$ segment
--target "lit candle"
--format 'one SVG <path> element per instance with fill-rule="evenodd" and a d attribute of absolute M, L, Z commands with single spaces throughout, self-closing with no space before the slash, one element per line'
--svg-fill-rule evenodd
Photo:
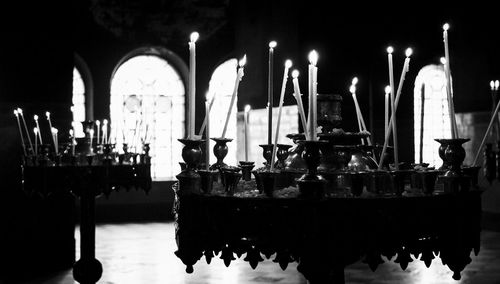
<path fill-rule="evenodd" d="M 199 32 L 193 32 L 190 36 L 189 48 L 190 54 L 190 58 L 189 65 L 190 63 L 189 76 L 189 95 L 188 102 L 189 106 L 188 111 L 188 139 L 194 139 L 195 137 L 195 90 L 196 85 L 195 81 L 196 75 L 195 77 L 196 69 L 196 42 L 199 37 Z"/>
<path fill-rule="evenodd" d="M 268 144 L 272 144 L 272 119 L 273 97 L 273 63 L 274 49 L 277 45 L 277 41 L 270 41 L 269 44 L 268 69 L 269 67 L 268 74 Z"/>
<path fill-rule="evenodd" d="M 96 120 L 96 125 L 97 135 L 96 144 L 99 144 L 100 142 L 100 127 L 101 129 L 100 124 L 101 124 L 99 120 Z"/>
<path fill-rule="evenodd" d="M 395 170 L 399 170 L 398 146 L 397 133 L 397 126 L 395 112 L 396 114 L 395 103 L 395 90 L 394 83 L 393 66 L 393 62 L 392 55 L 393 49 L 391 45 L 387 49 L 388 56 L 389 74 L 389 78 L 391 89 L 390 99 L 391 103 L 391 126 L 393 134 L 393 145 Z"/>
<path fill-rule="evenodd" d="M 72 154 L 74 157 L 75 153 L 75 144 L 76 146 L 75 138 L 75 134 L 74 129 L 70 129 L 69 132 L 70 135 L 72 139 L 71 148 Z"/>
<path fill-rule="evenodd" d="M 279 103 L 277 123 L 276 127 L 274 143 L 273 148 L 271 160 L 270 171 L 274 170 L 274 167 L 277 150 L 277 146 L 279 134 L 281 117 L 283 103 L 284 101 L 284 94 L 286 89 L 286 85 L 288 77 L 288 73 L 290 68 L 292 65 L 292 61 L 290 60 L 286 60 L 285 65 L 282 83 Z"/>
<path fill-rule="evenodd" d="M 90 138 L 90 150 L 92 154 L 93 151 L 93 146 L 92 148 L 93 142 L 94 129 L 93 128 L 89 130 Z"/>
<path fill-rule="evenodd" d="M 447 83 L 446 88 L 448 100 L 450 120 L 451 126 L 451 133 L 453 139 L 458 138 L 458 134 L 457 129 L 455 117 L 453 98 L 453 92 L 451 79 L 450 60 L 449 55 L 448 38 L 448 34 L 449 24 L 445 23 L 443 26 L 443 34 L 445 54 L 445 67 L 444 69 Z"/>
<path fill-rule="evenodd" d="M 312 141 L 316 141 L 317 139 L 316 135 L 317 131 L 317 115 L 316 111 L 317 107 L 316 102 L 316 96 L 315 89 L 316 91 L 316 86 L 315 74 L 317 74 L 316 64 L 318 59 L 318 55 L 316 51 L 312 50 L 309 54 L 309 62 L 310 62 L 308 70 L 309 92 L 309 104 L 308 123 L 309 137 Z"/>
<path fill-rule="evenodd" d="M 352 84 L 349 90 L 352 95 L 354 103 L 355 103 L 355 107 L 356 115 L 357 120 L 358 128 L 360 132 L 363 131 L 363 127 L 362 127 L 359 113 L 358 109 L 357 104 L 355 93 L 355 90 L 356 88 L 354 84 Z M 363 140 L 362 141 L 363 143 Z"/>
<path fill-rule="evenodd" d="M 26 134 L 30 148 L 33 149 L 33 145 L 30 137 L 28 128 L 23 115 L 23 110 L 20 108 L 18 108 L 18 112 L 20 115 L 23 122 L 24 128 L 26 132 Z"/>
<path fill-rule="evenodd" d="M 251 109 L 251 107 L 250 105 L 246 105 L 244 111 L 244 136 L 245 154 L 245 161 L 248 161 L 248 157 L 249 141 L 248 134 L 249 136 L 249 113 Z"/>
<path fill-rule="evenodd" d="M 392 125 L 394 127 L 389 127 L 385 137 L 384 144 L 381 155 L 380 156 L 379 169 L 381 169 L 387 148 L 389 139 L 392 131 L 394 131 L 393 138 L 397 135 L 395 131 L 396 129 L 395 124 L 396 116 L 396 112 L 400 98 L 405 77 L 405 74 L 409 71 L 409 67 L 410 57 L 412 53 L 412 49 L 408 48 L 405 52 L 406 56 L 402 71 L 399 85 L 395 100 L 392 102 L 391 109 L 391 115 L 389 125 Z M 399 168 L 399 164 L 395 161 L 398 161 L 397 143 L 397 139 L 394 139 L 395 144 L 394 145 L 394 155 L 395 167 L 397 171 Z M 391 86 L 391 95 L 394 90 Z"/>
<path fill-rule="evenodd" d="M 389 122 L 389 98 L 391 90 L 391 88 L 390 86 L 386 86 L 385 89 L 385 100 L 384 125 L 385 125 L 384 127 L 385 131 L 384 132 L 386 136 L 388 132 Z"/>
<path fill-rule="evenodd" d="M 199 132 L 198 136 L 202 137 L 208 122 L 207 121 L 207 117 L 205 117 Z M 209 112 L 210 112 L 214 102 L 215 98 L 215 93 L 210 100 L 209 108 Z M 207 92 L 206 96 L 208 100 L 208 98 L 209 94 Z"/>
<path fill-rule="evenodd" d="M 22 144 L 23 152 L 26 157 L 27 155 L 25 143 L 23 136 L 23 135 L 19 118 L 19 113 L 17 109 L 15 111 L 14 109 L 14 114 L 16 117 L 17 122 L 20 135 Z"/>
<path fill-rule="evenodd" d="M 43 144 L 43 140 L 42 140 L 40 128 L 38 120 L 38 115 L 34 115 L 34 118 L 38 133 L 38 137 L 39 137 L 40 144 Z"/>
<path fill-rule="evenodd" d="M 108 139 L 108 121 L 109 120 L 105 119 L 103 121 L 103 137 L 102 144 L 106 144 Z"/>
<path fill-rule="evenodd" d="M 211 103 L 213 103 L 213 99 L 210 104 L 208 101 L 208 93 L 207 93 L 205 105 L 205 113 L 206 131 L 205 158 L 206 158 L 205 163 L 206 168 L 205 168 L 208 172 L 210 165 L 210 124 L 209 116 Z"/>
<path fill-rule="evenodd" d="M 244 74 L 244 66 L 246 63 L 246 55 L 244 55 L 244 56 L 239 62 L 239 67 L 237 73 L 237 77 L 235 83 L 235 85 L 231 99 L 228 110 L 225 123 L 221 137 L 224 138 L 226 133 L 229 120 L 233 105 L 238 91 L 239 83 L 241 80 Z"/>
<path fill-rule="evenodd" d="M 301 99 L 302 94 L 300 92 L 299 84 L 298 80 L 299 72 L 298 70 L 293 70 L 292 72 L 294 91 L 294 96 L 297 102 L 298 111 L 299 111 L 301 121 L 304 131 L 306 137 L 306 141 L 310 139 L 308 137 L 309 133 L 307 129 L 307 121 L 305 115 L 304 108 L 302 102 L 302 97 Z"/>
<path fill-rule="evenodd" d="M 53 137 L 55 152 L 56 156 L 58 153 L 58 136 L 57 138 L 58 133 L 58 129 L 54 128 L 51 128 L 52 135 Z"/>
<path fill-rule="evenodd" d="M 35 143 L 34 141 L 35 148 L 34 149 L 35 156 L 37 156 L 38 140 L 38 131 L 37 127 L 34 127 L 33 132 L 34 130 L 34 135 L 35 135 L 34 139 Z"/>
<path fill-rule="evenodd" d="M 357 77 L 354 77 L 352 81 L 352 85 L 351 86 L 350 91 L 352 95 L 355 106 L 358 119 L 358 125 L 360 129 L 360 132 L 367 131 L 366 124 L 365 124 L 359 104 L 357 100 L 356 93 L 356 85 L 358 81 Z M 367 139 L 368 145 L 371 145 L 371 141 L 369 137 L 365 138 Z M 361 139 L 362 144 L 364 145 L 364 141 L 365 140 Z"/>

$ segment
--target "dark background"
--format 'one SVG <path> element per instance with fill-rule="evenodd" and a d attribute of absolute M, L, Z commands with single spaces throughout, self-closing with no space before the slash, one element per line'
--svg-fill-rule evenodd
<path fill-rule="evenodd" d="M 278 43 L 275 54 L 275 82 L 281 82 L 284 60 L 290 58 L 301 72 L 300 82 L 303 92 L 307 85 L 307 55 L 312 48 L 319 52 L 318 93 L 344 94 L 342 127 L 347 130 L 355 130 L 355 114 L 348 88 L 353 76 L 359 77 L 358 96 L 364 115 L 376 141 L 382 140 L 384 86 L 388 84 L 387 58 L 386 47 L 391 44 L 394 48 L 394 77 L 398 83 L 404 57 L 404 50 L 410 46 L 414 50 L 398 110 L 399 139 L 406 149 L 401 149 L 400 159 L 410 161 L 413 156 L 413 83 L 419 69 L 429 64 L 437 64 L 444 54 L 442 26 L 446 21 L 452 26 L 449 32 L 451 67 L 453 76 L 456 112 L 486 111 L 492 109 L 488 81 L 500 78 L 500 45 L 497 12 L 491 7 L 470 2 L 461 4 L 413 2 L 392 4 L 384 1 L 368 3 L 311 0 L 297 1 L 161 0 L 77 0 L 71 1 L 7 1 L 0 4 L 0 142 L 2 190 L 0 196 L 2 239 L 2 257 L 9 259 L 11 264 L 2 275 L 8 275 L 23 266 L 37 264 L 30 272 L 36 273 L 68 265 L 63 259 L 72 256 L 53 248 L 71 248 L 71 242 L 65 245 L 74 221 L 74 207 L 66 205 L 71 196 L 57 196 L 47 201 L 25 196 L 21 189 L 19 161 L 21 149 L 13 109 L 21 106 L 31 122 L 32 113 L 42 114 L 47 110 L 53 113 L 53 124 L 60 125 L 60 133 L 68 133 L 63 127 L 70 127 L 70 109 L 72 93 L 72 78 L 75 53 L 87 63 L 94 86 L 94 118 L 109 117 L 109 88 L 112 73 L 121 59 L 135 49 L 146 46 L 161 46 L 177 54 L 188 64 L 188 37 L 196 29 L 201 36 L 197 44 L 197 109 L 202 109 L 209 78 L 217 65 L 229 58 L 247 56 L 245 75 L 239 90 L 238 109 L 249 103 L 255 108 L 264 108 L 267 102 L 267 66 L 268 42 L 275 39 Z M 275 103 L 281 83 L 274 83 Z M 288 95 L 284 104 L 294 104 L 294 100 Z M 197 126 L 201 125 L 202 116 L 197 116 Z M 374 104 L 370 108 L 370 95 Z"/>

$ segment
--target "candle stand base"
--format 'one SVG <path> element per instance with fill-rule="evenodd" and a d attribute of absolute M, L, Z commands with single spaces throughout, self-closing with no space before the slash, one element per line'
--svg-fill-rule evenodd
<path fill-rule="evenodd" d="M 215 179 L 217 175 L 217 172 L 209 170 L 198 170 L 198 174 L 200 175 L 201 189 L 202 193 L 206 194 L 210 194 L 212 192 L 214 179 Z"/>
<path fill-rule="evenodd" d="M 242 170 L 238 167 L 225 167 L 220 169 L 220 173 L 221 181 L 225 189 L 227 195 L 233 195 L 242 176 L 242 174 L 238 171 Z"/>
<path fill-rule="evenodd" d="M 299 196 L 300 198 L 311 199 L 322 199 L 325 195 L 325 190 L 327 182 L 322 176 L 318 175 L 312 176 L 305 174 L 304 176 L 297 180 L 297 185 L 300 193 Z"/>
<path fill-rule="evenodd" d="M 273 171 L 264 171 L 260 173 L 260 175 L 261 181 L 264 194 L 269 197 L 273 197 L 273 193 L 276 189 L 277 176 L 278 177 L 279 176 L 279 172 Z"/>

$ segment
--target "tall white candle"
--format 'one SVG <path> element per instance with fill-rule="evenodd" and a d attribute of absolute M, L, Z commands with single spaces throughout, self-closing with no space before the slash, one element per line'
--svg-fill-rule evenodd
<path fill-rule="evenodd" d="M 304 131 L 306 138 L 306 140 L 309 140 L 308 135 L 309 135 L 308 128 L 303 105 L 300 90 L 299 84 L 298 80 L 299 72 L 298 70 L 293 70 L 292 72 L 294 91 L 294 96 L 297 102 L 297 105 L 301 121 Z"/>
<path fill-rule="evenodd" d="M 449 24 L 445 23 L 443 26 L 443 37 L 445 53 L 445 74 L 447 83 L 446 86 L 447 95 L 449 108 L 450 121 L 451 125 L 451 133 L 453 139 L 458 138 L 457 128 L 456 124 L 454 108 L 453 97 L 453 91 L 451 79 L 450 60 L 449 53 L 448 34 Z"/>
<path fill-rule="evenodd" d="M 405 53 L 406 53 L 406 58 L 404 63 L 400 80 L 400 86 L 398 86 L 398 90 L 393 106 L 395 107 L 391 111 L 391 115 L 389 125 L 393 125 L 396 118 L 395 114 L 397 109 L 401 94 L 402 88 L 404 81 L 405 75 L 409 70 L 410 55 L 412 54 L 412 49 L 408 48 Z M 379 169 L 381 169 L 383 164 L 383 160 L 387 149 L 388 143 L 391 133 L 391 131 L 395 130 L 391 127 L 389 127 L 385 137 L 383 148 L 380 156 Z M 399 164 L 396 163 L 397 155 L 397 143 L 394 146 L 394 155 L 395 165 L 396 169 L 399 169 Z M 393 91 L 393 88 L 390 89 Z"/>
<path fill-rule="evenodd" d="M 26 147 L 25 142 L 23 137 L 23 133 L 20 122 L 19 118 L 19 114 L 17 108 L 15 111 L 14 109 L 14 114 L 16 117 L 17 122 L 20 135 L 21 139 L 22 147 L 24 155 L 27 156 Z"/>
<path fill-rule="evenodd" d="M 384 135 L 387 135 L 389 126 L 389 99 L 391 88 L 390 86 L 386 86 L 384 92 L 385 90 L 385 99 L 384 110 L 385 108 L 384 115 Z"/>
<path fill-rule="evenodd" d="M 36 127 L 35 126 L 33 130 L 34 134 L 34 146 L 35 144 L 34 150 L 35 156 L 37 156 L 38 142 L 38 128 Z"/>
<path fill-rule="evenodd" d="M 275 132 L 275 136 L 271 160 L 270 170 L 274 170 L 274 166 L 277 150 L 277 146 L 279 134 L 281 117 L 283 103 L 284 101 L 284 94 L 286 89 L 286 85 L 288 77 L 288 73 L 290 68 L 292 65 L 292 61 L 290 60 L 286 60 L 285 65 L 282 83 L 280 95 L 277 123 Z"/>
<path fill-rule="evenodd" d="M 245 161 L 250 161 L 248 160 L 249 144 L 249 113 L 251 109 L 251 107 L 250 105 L 246 105 L 244 111 L 244 136 L 245 154 Z"/>
<path fill-rule="evenodd" d="M 190 57 L 189 66 L 190 66 L 189 73 L 189 82 L 188 113 L 188 139 L 194 139 L 195 135 L 195 97 L 196 89 L 195 91 L 196 82 L 195 84 L 196 76 L 196 41 L 198 40 L 199 36 L 198 32 L 193 32 L 190 36 L 189 49 L 190 53 Z"/>
<path fill-rule="evenodd" d="M 105 119 L 103 121 L 103 135 L 102 144 L 106 144 L 108 139 L 108 121 L 109 120 Z"/>
<path fill-rule="evenodd" d="M 233 92 L 229 106 L 227 114 L 226 119 L 221 137 L 225 138 L 226 133 L 229 120 L 233 105 L 238 91 L 239 83 L 241 80 L 244 74 L 244 66 L 246 63 L 246 55 L 244 55 L 244 56 L 239 62 L 239 67 L 237 73 L 237 77 L 235 82 L 235 86 Z"/>
<path fill-rule="evenodd" d="M 75 154 L 75 134 L 74 129 L 70 129 L 69 132 L 71 139 L 71 152 L 74 157 Z"/>
<path fill-rule="evenodd" d="M 388 56 L 389 74 L 389 78 L 391 89 L 391 119 L 392 123 L 391 126 L 393 134 L 393 145 L 395 170 L 399 170 L 398 144 L 397 135 L 397 126 L 395 112 L 396 114 L 395 103 L 395 89 L 394 84 L 393 65 L 393 61 L 392 57 L 393 49 L 391 45 L 387 49 Z"/>
<path fill-rule="evenodd" d="M 209 118 L 210 108 L 210 104 L 208 101 L 208 95 L 207 93 L 207 98 L 205 104 L 205 120 L 207 124 L 206 127 L 206 142 L 205 147 L 206 145 L 205 152 L 205 168 L 208 172 L 210 165 L 210 122 Z"/>
<path fill-rule="evenodd" d="M 92 148 L 93 142 L 94 130 L 93 128 L 89 130 L 90 138 L 90 150 L 92 154 L 93 152 L 93 146 Z"/>
<path fill-rule="evenodd" d="M 38 133 L 38 137 L 39 137 L 40 144 L 43 144 L 43 140 L 42 140 L 40 128 L 38 120 L 38 115 L 34 115 L 34 118 Z"/>
<path fill-rule="evenodd" d="M 315 74 L 317 74 L 316 64 L 318 59 L 318 55 L 316 51 L 312 50 L 309 54 L 308 58 L 310 63 L 308 67 L 308 71 L 309 93 L 309 106 L 308 121 L 309 139 L 313 141 L 317 141 L 317 120 L 317 115 L 316 111 L 317 107 L 315 89 L 316 91 L 316 86 Z"/>
<path fill-rule="evenodd" d="M 268 144 L 272 144 L 272 122 L 273 114 L 272 116 L 273 100 L 273 65 L 274 49 L 277 45 L 277 41 L 270 41 L 269 44 L 268 66 L 269 70 L 268 71 L 268 105 L 267 103 L 268 109 Z"/>
<path fill-rule="evenodd" d="M 96 144 L 99 144 L 100 142 L 100 134 L 101 128 L 100 126 L 101 124 L 99 120 L 96 120 L 96 129 L 97 131 L 96 136 L 97 134 L 96 140 Z"/>
<path fill-rule="evenodd" d="M 53 136 L 55 152 L 56 156 L 58 153 L 58 129 L 57 129 L 53 127 L 51 130 Z"/>
<path fill-rule="evenodd" d="M 29 144 L 30 147 L 33 151 L 33 145 L 30 136 L 28 128 L 24 118 L 23 111 L 21 108 L 18 108 L 18 113 L 20 114 L 22 122 L 23 122 L 24 128 L 26 132 L 26 134 Z"/>
<path fill-rule="evenodd" d="M 355 104 L 356 118 L 358 126 L 358 128 L 360 132 L 363 131 L 363 128 L 361 124 L 360 115 L 358 110 L 356 97 L 355 94 L 355 88 L 357 88 L 353 85 L 351 85 L 349 90 L 352 96 L 354 104 Z M 363 140 L 362 141 L 363 143 Z"/>

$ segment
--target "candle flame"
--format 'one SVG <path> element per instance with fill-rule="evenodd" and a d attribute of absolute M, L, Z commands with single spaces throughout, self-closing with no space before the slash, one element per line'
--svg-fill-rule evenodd
<path fill-rule="evenodd" d="M 387 47 L 387 53 L 392 54 L 394 50 L 392 46 L 388 46 L 390 47 Z"/>
<path fill-rule="evenodd" d="M 243 67 L 246 63 L 246 53 L 241 60 L 239 62 L 239 67 Z"/>
<path fill-rule="evenodd" d="M 46 111 L 48 112 L 45 113 L 47 118 L 49 119 L 50 117 L 50 112 Z"/>
<path fill-rule="evenodd" d="M 52 127 L 51 131 L 53 134 L 57 134 L 58 133 L 58 129 L 57 129 L 53 127 Z"/>
<path fill-rule="evenodd" d="M 35 114 L 34 116 L 34 120 L 37 121 L 38 119 L 38 115 Z"/>
<path fill-rule="evenodd" d="M 296 69 L 292 71 L 292 76 L 294 79 L 298 78 L 299 74 L 299 71 Z"/>
<path fill-rule="evenodd" d="M 18 112 L 16 108 L 14 111 L 15 116 L 17 117 L 18 116 Z"/>
<path fill-rule="evenodd" d="M 269 43 L 269 48 L 271 48 L 271 49 L 276 47 L 277 46 L 277 42 L 276 41 L 272 41 L 270 42 Z"/>
<path fill-rule="evenodd" d="M 38 132 L 38 128 L 36 127 L 34 127 L 33 131 L 36 135 Z"/>
<path fill-rule="evenodd" d="M 407 48 L 405 52 L 406 57 L 410 57 L 411 56 L 413 51 L 412 48 Z"/>
<path fill-rule="evenodd" d="M 490 82 L 490 86 L 491 90 L 494 90 L 495 83 L 492 79 Z"/>
<path fill-rule="evenodd" d="M 94 134 L 94 129 L 90 129 L 89 132 L 91 136 Z"/>
<path fill-rule="evenodd" d="M 445 57 L 441 57 L 440 60 L 440 61 L 443 65 L 446 64 L 446 60 Z"/>
<path fill-rule="evenodd" d="M 498 90 L 500 83 L 499 79 L 498 81 L 497 79 L 495 82 L 495 90 Z"/>
<path fill-rule="evenodd" d="M 73 136 L 74 132 L 71 128 L 69 131 L 70 136 Z"/>
<path fill-rule="evenodd" d="M 385 94 L 390 94 L 391 90 L 390 84 L 389 86 L 388 84 L 385 88 Z"/>
<path fill-rule="evenodd" d="M 108 120 L 106 119 L 104 119 L 103 122 L 104 125 L 107 125 L 108 124 Z"/>
<path fill-rule="evenodd" d="M 450 26 L 448 25 L 450 24 L 446 23 L 443 25 L 443 30 L 446 31 L 448 30 Z"/>
<path fill-rule="evenodd" d="M 355 76 L 352 80 L 352 85 L 354 85 L 355 86 L 358 82 L 358 78 L 356 77 Z"/>
<path fill-rule="evenodd" d="M 95 124 L 99 126 L 100 125 L 100 121 L 98 120 L 96 120 Z"/>
<path fill-rule="evenodd" d="M 350 93 L 354 95 L 356 91 L 356 87 L 353 85 L 351 85 L 349 91 L 352 92 Z"/>
<path fill-rule="evenodd" d="M 191 33 L 190 37 L 190 41 L 191 43 L 195 43 L 198 39 L 199 38 L 199 34 L 198 32 L 195 32 Z"/>
<path fill-rule="evenodd" d="M 251 109 L 251 106 L 250 105 L 246 105 L 244 111 L 246 112 L 244 113 L 248 113 Z"/>
<path fill-rule="evenodd" d="M 71 106 L 70 109 L 71 112 L 74 112 L 74 106 Z"/>
<path fill-rule="evenodd" d="M 289 59 L 288 58 L 285 62 L 285 68 L 290 68 L 293 64 L 291 60 Z"/>
<path fill-rule="evenodd" d="M 18 113 L 22 115 L 23 114 L 23 110 L 20 108 L 16 109 L 18 110 Z"/>
<path fill-rule="evenodd" d="M 316 66 L 318 59 L 318 53 L 314 50 L 313 50 L 309 53 L 308 57 L 310 64 L 314 65 L 315 66 Z"/>

